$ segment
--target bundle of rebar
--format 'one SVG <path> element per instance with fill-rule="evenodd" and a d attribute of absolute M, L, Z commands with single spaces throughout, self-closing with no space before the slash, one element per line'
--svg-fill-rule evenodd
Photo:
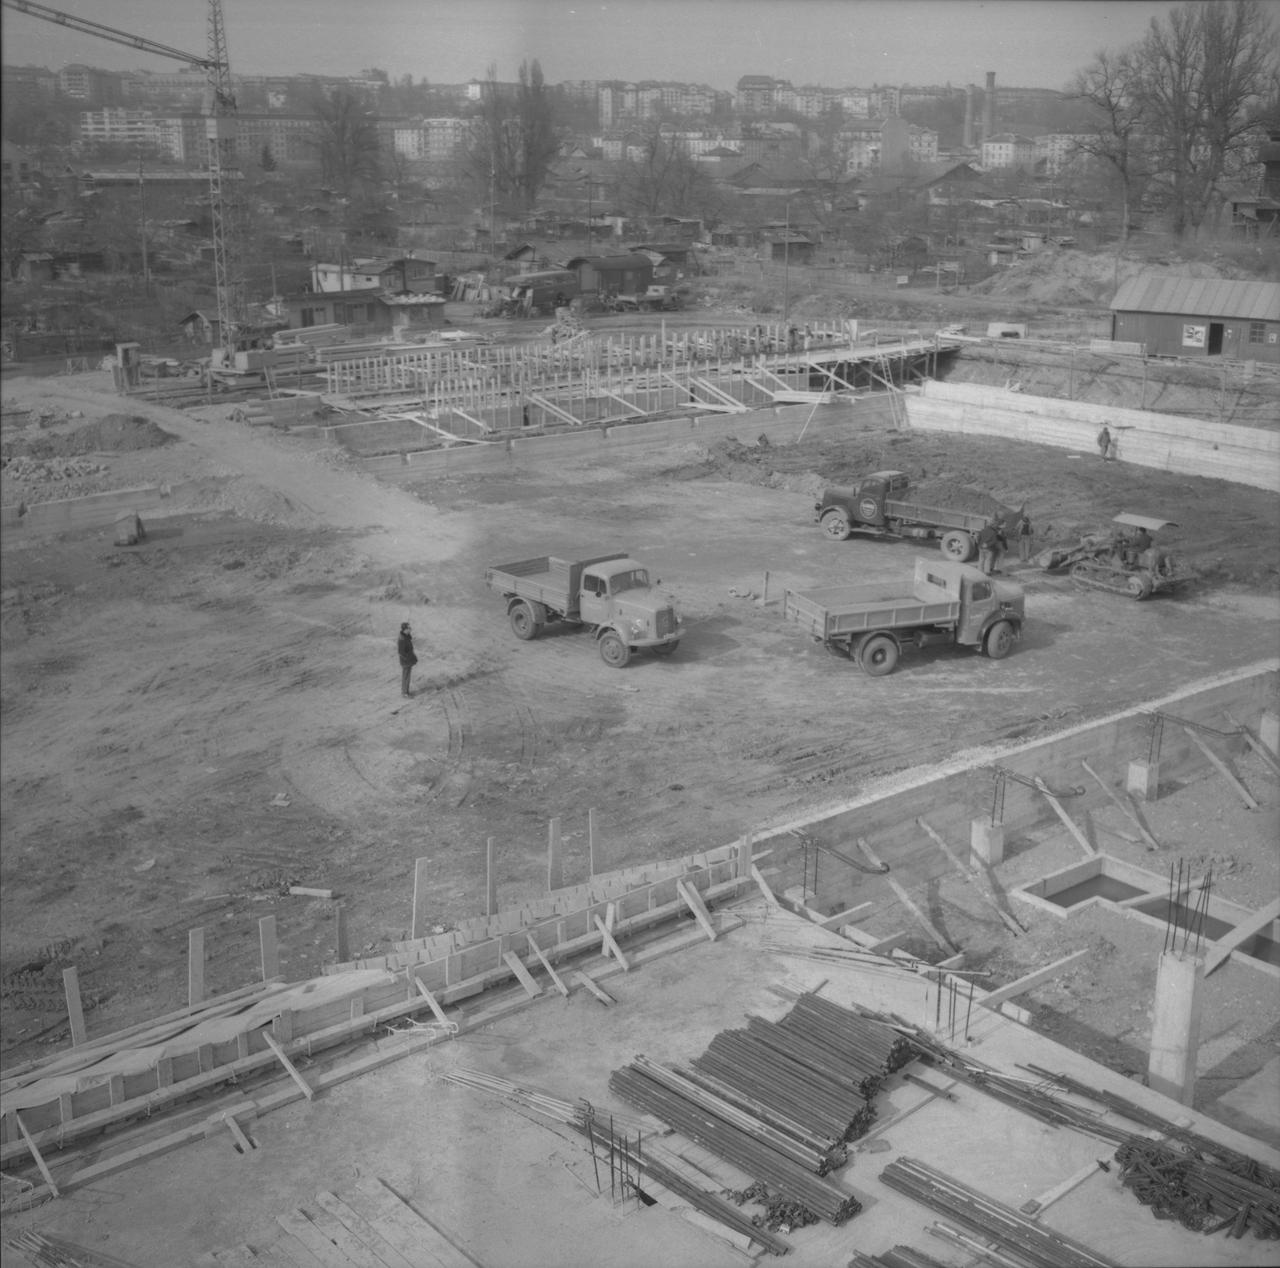
<path fill-rule="evenodd" d="M 29 1262 L 39 1268 L 129 1268 L 126 1262 L 107 1255 L 34 1230 L 28 1229 L 5 1242 L 6 1247 L 20 1251 Z"/>
<path fill-rule="evenodd" d="M 612 1155 L 621 1155 L 638 1176 L 650 1176 L 656 1182 L 690 1203 L 693 1207 L 738 1233 L 748 1236 L 774 1255 L 783 1255 L 791 1248 L 785 1240 L 754 1222 L 750 1216 L 721 1196 L 699 1186 L 661 1160 L 639 1150 L 625 1136 L 619 1137 L 597 1121 L 593 1124 L 579 1123 L 577 1128 L 590 1140 L 593 1156 L 597 1146 L 608 1149 Z"/>
<path fill-rule="evenodd" d="M 793 1158 L 795 1150 L 780 1152 L 775 1139 L 767 1144 L 760 1136 L 724 1120 L 707 1102 L 690 1099 L 657 1079 L 634 1063 L 611 1074 L 610 1088 L 629 1103 L 657 1117 L 693 1141 L 832 1224 L 839 1225 L 862 1209 L 857 1199 Z"/>
<path fill-rule="evenodd" d="M 830 1049 L 834 1056 L 868 1072 L 867 1077 L 879 1081 L 907 1063 L 914 1054 L 909 1043 L 897 1030 L 882 1019 L 843 1008 L 813 993 L 808 993 L 798 998 L 791 1012 L 779 1022 L 780 1027 L 803 1035 L 815 1044 Z"/>
<path fill-rule="evenodd" d="M 1258 1178 L 1248 1178 L 1214 1162 L 1163 1143 L 1134 1136 L 1121 1145 L 1115 1156 L 1121 1167 L 1121 1181 L 1157 1218 L 1176 1219 L 1186 1228 L 1210 1234 L 1226 1230 L 1233 1237 L 1242 1237 L 1247 1230 L 1263 1240 L 1280 1239 L 1280 1178 L 1266 1167 Z"/>
<path fill-rule="evenodd" d="M 880 1173 L 884 1183 L 977 1232 L 982 1238 L 995 1243 L 998 1250 L 1006 1250 L 1033 1268 L 1112 1268 L 1112 1263 L 1086 1246 L 1040 1225 L 1027 1216 L 972 1189 L 915 1159 L 899 1157 Z"/>

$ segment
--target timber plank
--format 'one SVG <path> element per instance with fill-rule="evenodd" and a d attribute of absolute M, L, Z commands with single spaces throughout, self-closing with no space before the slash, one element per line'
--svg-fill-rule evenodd
<path fill-rule="evenodd" d="M 288 1233 L 305 1247 L 324 1268 L 352 1268 L 351 1262 L 311 1221 L 300 1208 L 276 1216 L 277 1223 Z"/>
<path fill-rule="evenodd" d="M 391 1243 L 385 1239 L 369 1221 L 340 1197 L 328 1191 L 319 1191 L 316 1196 L 316 1201 L 325 1211 L 338 1220 L 355 1236 L 374 1252 L 387 1268 L 414 1268 L 413 1264 Z"/>
<path fill-rule="evenodd" d="M 323 1209 L 304 1212 L 312 1225 L 356 1268 L 388 1268 L 382 1259 L 337 1218 Z"/>
<path fill-rule="evenodd" d="M 542 989 L 538 982 L 533 978 L 517 954 L 513 951 L 506 951 L 502 958 L 511 970 L 520 984 L 531 998 L 541 994 Z"/>
<path fill-rule="evenodd" d="M 361 1178 L 357 1185 L 360 1192 L 377 1212 L 377 1220 L 370 1221 L 386 1236 L 386 1227 L 398 1228 L 417 1250 L 412 1260 L 416 1268 L 482 1268 L 479 1264 L 400 1198 L 378 1177 Z M 399 1249 L 404 1253 L 405 1247 L 400 1244 Z"/>

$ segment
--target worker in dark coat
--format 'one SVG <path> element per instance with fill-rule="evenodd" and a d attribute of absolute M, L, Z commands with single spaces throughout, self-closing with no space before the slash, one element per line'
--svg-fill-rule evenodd
<path fill-rule="evenodd" d="M 988 521 L 976 536 L 979 550 L 979 566 L 982 572 L 989 575 L 996 571 L 995 565 L 1001 551 L 1004 540 L 1003 534 L 995 521 Z"/>
<path fill-rule="evenodd" d="M 1024 509 L 1020 512 L 1015 531 L 1017 539 L 1019 558 L 1021 562 L 1029 562 L 1031 558 L 1033 534 L 1033 529 L 1029 517 Z"/>
<path fill-rule="evenodd" d="M 402 696 L 411 697 L 410 683 L 412 668 L 417 664 L 410 624 L 406 622 L 401 625 L 398 640 L 398 656 L 401 669 Z"/>
<path fill-rule="evenodd" d="M 1100 456 L 1104 461 L 1112 459 L 1112 437 L 1108 427 L 1104 425 L 1098 434 L 1096 442 L 1100 453 Z"/>

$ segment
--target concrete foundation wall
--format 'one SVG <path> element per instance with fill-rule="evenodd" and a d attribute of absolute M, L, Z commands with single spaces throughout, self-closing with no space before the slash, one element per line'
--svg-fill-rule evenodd
<path fill-rule="evenodd" d="M 134 511 L 140 514 L 159 505 L 163 494 L 158 486 L 146 486 L 134 489 L 117 490 L 75 498 L 24 505 L 19 514 L 12 514 L 14 508 L 5 508 L 5 514 L 0 519 L 5 531 L 21 531 L 62 532 L 109 526 L 124 512 Z"/>
<path fill-rule="evenodd" d="M 360 464 L 360 468 L 392 483 L 426 480 L 437 474 L 483 473 L 560 460 L 563 456 L 596 456 L 607 464 L 610 453 L 622 450 L 632 453 L 648 449 L 660 450 L 687 444 L 709 444 L 729 437 L 753 445 L 762 434 L 777 445 L 794 441 L 808 422 L 807 437 L 852 438 L 869 426 L 889 425 L 893 423 L 892 405 L 885 395 L 816 406 L 810 404 L 777 406 L 741 414 L 709 414 L 600 428 L 586 428 L 547 435 L 512 437 L 476 445 L 454 445 L 446 448 L 366 458 Z"/>
<path fill-rule="evenodd" d="M 906 398 L 908 422 L 915 429 L 996 436 L 1079 451 L 1097 459 L 1096 436 L 1104 423 L 1112 433 L 1116 459 L 1148 467 L 1227 480 L 1280 492 L 1280 432 L 1221 424 L 1156 413 L 1040 397 L 977 384 L 948 383 L 931 380 Z"/>
<path fill-rule="evenodd" d="M 1280 662 L 1270 661 L 1042 740 L 1014 747 L 986 750 L 937 773 L 904 775 L 895 787 L 869 792 L 855 800 L 761 834 L 756 844 L 775 848 L 774 862 L 784 873 L 770 882 L 779 890 L 801 881 L 802 857 L 791 830 L 803 829 L 821 842 L 861 860 L 856 838 L 863 837 L 906 883 L 916 885 L 953 873 L 952 865 L 915 820 L 923 817 L 962 858 L 968 856 L 970 820 L 991 817 L 996 788 L 993 767 L 997 765 L 1026 778 L 1040 778 L 1056 791 L 1084 790 L 1061 801 L 1068 814 L 1088 833 L 1087 813 L 1111 804 L 1081 766 L 1082 759 L 1115 789 L 1123 788 L 1128 762 L 1148 757 L 1151 737 L 1150 709 L 1222 730 L 1232 729 L 1225 715 L 1229 712 L 1256 734 L 1260 716 L 1280 686 Z M 1002 816 L 1007 840 L 1059 822 L 1043 794 L 1008 777 L 1004 781 Z M 1161 781 L 1167 785 L 1211 771 L 1205 757 L 1175 722 L 1164 721 L 1160 753 Z M 853 882 L 853 869 L 825 855 L 819 863 L 818 892 L 838 898 L 839 884 Z M 1219 754 L 1238 755 L 1244 751 L 1244 739 L 1205 738 Z"/>

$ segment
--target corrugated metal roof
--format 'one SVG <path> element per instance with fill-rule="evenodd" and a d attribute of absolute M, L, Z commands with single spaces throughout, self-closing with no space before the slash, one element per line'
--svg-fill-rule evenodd
<path fill-rule="evenodd" d="M 1242 320 L 1280 321 L 1280 283 L 1257 281 L 1233 281 L 1173 276 L 1154 273 L 1143 273 L 1123 284 L 1109 306 L 1114 311 L 1180 314 L 1191 316 L 1231 318 Z"/>

